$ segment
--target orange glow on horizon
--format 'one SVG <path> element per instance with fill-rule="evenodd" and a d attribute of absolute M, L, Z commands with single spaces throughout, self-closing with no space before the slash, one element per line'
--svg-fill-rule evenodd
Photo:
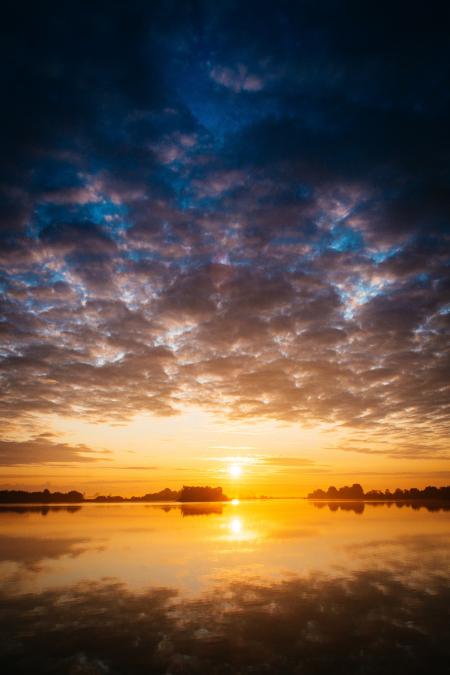
<path fill-rule="evenodd" d="M 228 497 L 245 499 L 263 495 L 279 497 L 302 497 L 316 488 L 326 489 L 332 485 L 339 487 L 357 482 L 366 489 L 424 488 L 427 484 L 444 485 L 449 482 L 445 458 L 433 457 L 416 459 L 413 463 L 408 455 L 389 453 L 390 446 L 368 437 L 364 444 L 353 448 L 350 431 L 321 424 L 303 427 L 296 423 L 261 420 L 245 421 L 229 420 L 188 407 L 177 416 L 168 418 L 138 415 L 126 424 L 118 425 L 91 421 L 78 417 L 41 417 L 39 432 L 49 429 L 57 453 L 64 452 L 67 445 L 78 452 L 79 461 L 39 461 L 39 452 L 33 465 L 2 466 L 2 489 L 49 490 L 79 490 L 90 498 L 98 494 L 107 495 L 138 496 L 168 488 L 178 491 L 184 485 L 202 485 L 221 486 Z M 27 437 L 16 435 L 17 442 L 25 441 Z"/>

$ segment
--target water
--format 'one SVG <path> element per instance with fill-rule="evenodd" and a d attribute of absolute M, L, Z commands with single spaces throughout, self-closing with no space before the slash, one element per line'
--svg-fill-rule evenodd
<path fill-rule="evenodd" d="M 379 504 L 315 504 L 300 500 L 272 500 L 220 505 L 118 504 L 46 507 L 0 507 L 0 651 L 5 673 L 121 674 L 148 673 L 301 673 L 433 673 L 443 669 L 450 656 L 450 510 Z"/>

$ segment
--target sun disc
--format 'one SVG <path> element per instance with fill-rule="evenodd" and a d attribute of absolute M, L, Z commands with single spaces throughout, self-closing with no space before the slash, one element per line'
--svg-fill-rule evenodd
<path fill-rule="evenodd" d="M 240 477 L 242 473 L 242 469 L 240 465 L 235 463 L 229 466 L 229 473 L 231 477 L 236 478 Z"/>

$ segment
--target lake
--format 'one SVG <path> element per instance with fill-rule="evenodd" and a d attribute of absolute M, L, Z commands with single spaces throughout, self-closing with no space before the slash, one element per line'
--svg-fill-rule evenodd
<path fill-rule="evenodd" d="M 100 674 L 169 673 L 229 674 L 242 673 L 359 673 L 430 673 L 442 671 L 450 656 L 450 511 L 438 506 L 414 508 L 404 504 L 310 502 L 303 500 L 264 500 L 222 504 L 85 504 L 78 506 L 0 506 L 0 641 L 2 670 L 6 673 Z"/>

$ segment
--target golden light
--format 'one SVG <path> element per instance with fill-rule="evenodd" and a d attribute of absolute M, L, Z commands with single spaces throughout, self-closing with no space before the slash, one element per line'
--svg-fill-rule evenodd
<path fill-rule="evenodd" d="M 242 523 L 240 518 L 236 517 L 230 520 L 230 531 L 231 531 L 233 535 L 237 535 L 241 533 L 242 529 Z"/>
<path fill-rule="evenodd" d="M 241 465 L 234 463 L 230 465 L 228 469 L 229 473 L 232 478 L 238 478 L 240 477 L 242 473 L 242 469 Z"/>
<path fill-rule="evenodd" d="M 231 501 L 231 504 L 234 505 L 239 505 L 240 503 L 239 499 L 235 498 L 234 497 Z"/>

